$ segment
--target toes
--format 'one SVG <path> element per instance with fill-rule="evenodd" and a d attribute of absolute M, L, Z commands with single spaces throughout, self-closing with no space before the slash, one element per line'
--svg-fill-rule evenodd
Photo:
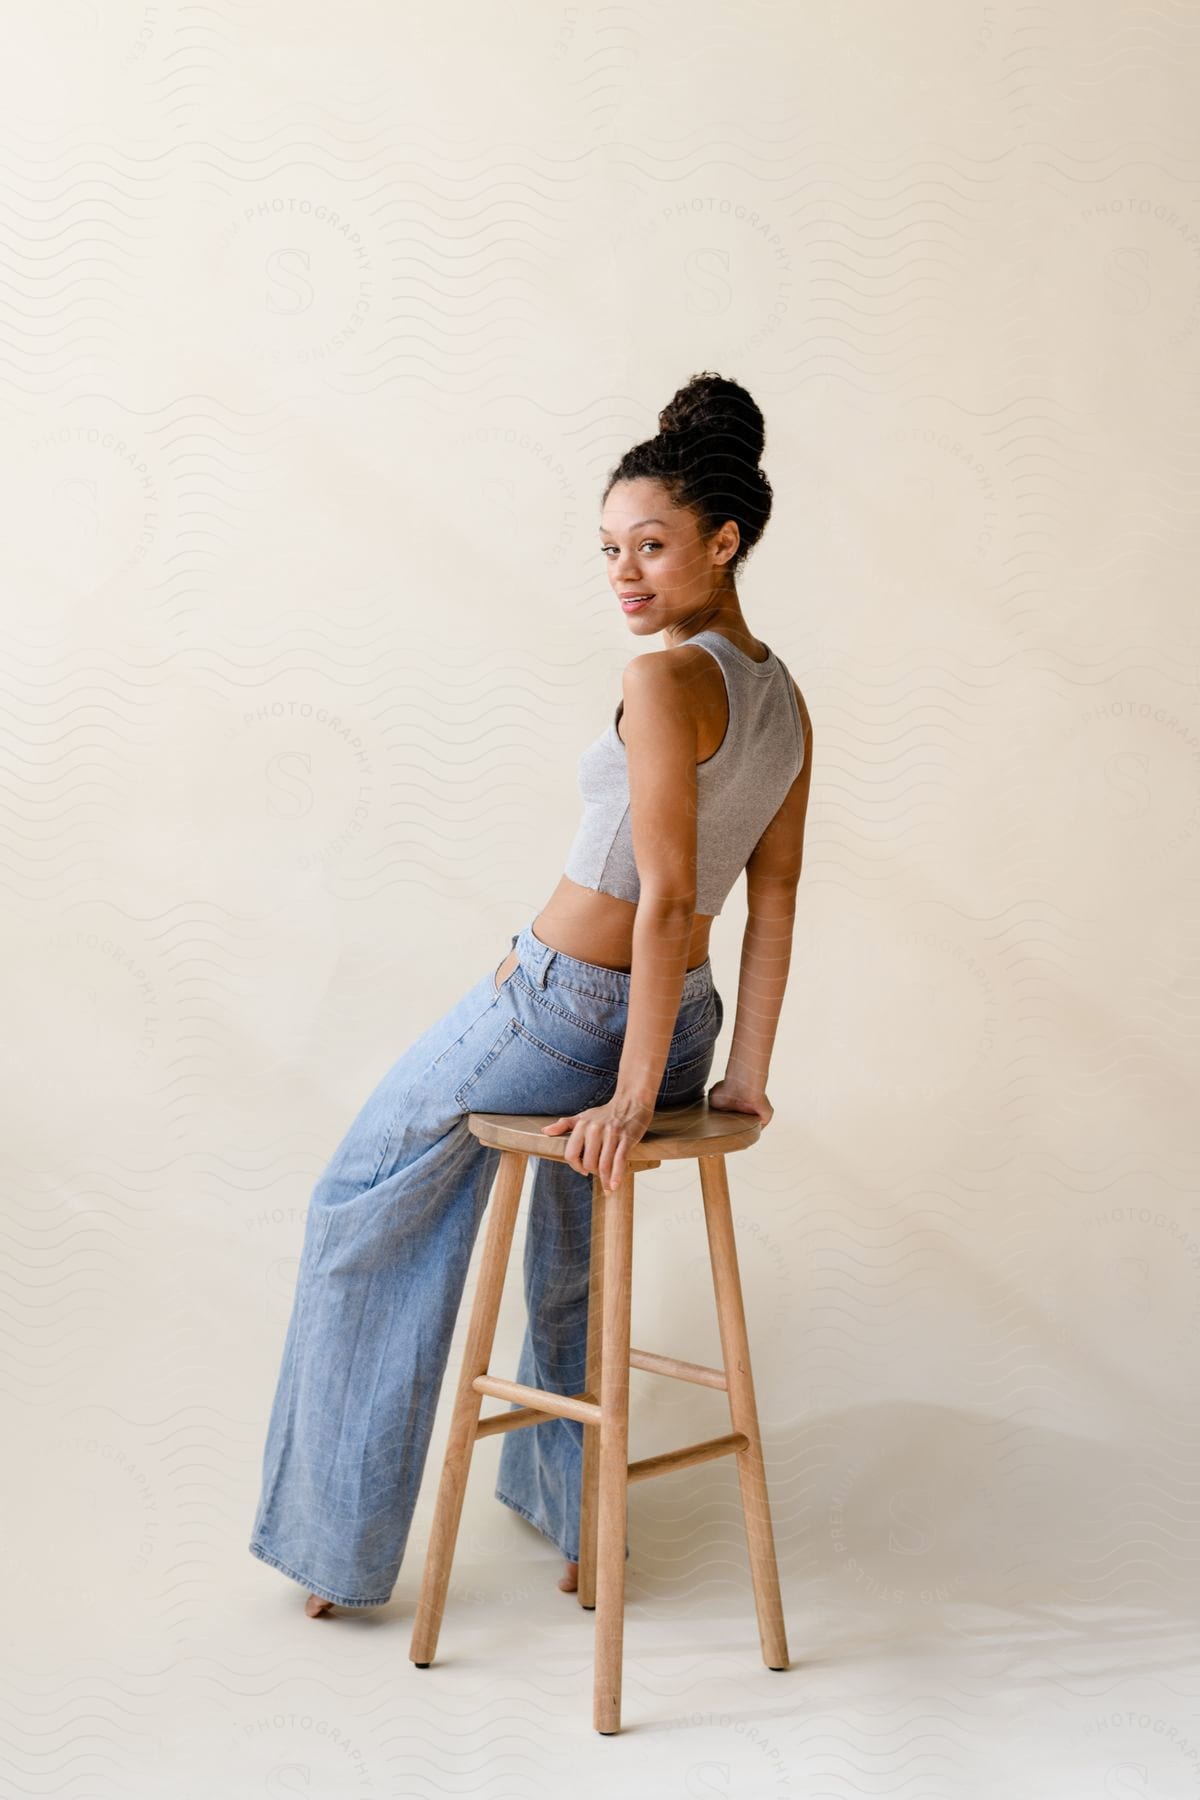
<path fill-rule="evenodd" d="M 576 1591 L 578 1584 L 578 1563 L 568 1561 L 563 1575 L 560 1579 L 558 1585 L 562 1591 Z"/>

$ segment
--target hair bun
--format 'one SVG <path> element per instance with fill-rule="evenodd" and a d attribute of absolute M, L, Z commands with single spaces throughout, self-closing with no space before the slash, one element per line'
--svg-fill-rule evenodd
<path fill-rule="evenodd" d="M 680 388 L 658 415 L 658 432 L 627 450 L 610 473 L 603 492 L 604 501 L 618 482 L 651 481 L 663 487 L 669 505 L 693 512 L 698 533 L 707 541 L 729 520 L 738 527 L 737 547 L 724 563 L 723 581 L 734 577 L 761 538 L 772 511 L 774 491 L 760 463 L 766 437 L 762 412 L 744 386 L 711 371 L 702 371 Z"/>
<path fill-rule="evenodd" d="M 687 384 L 680 388 L 659 414 L 660 434 L 688 440 L 693 446 L 706 439 L 725 439 L 724 453 L 757 465 L 766 446 L 763 413 L 747 390 L 735 382 L 707 370 L 693 376 Z"/>

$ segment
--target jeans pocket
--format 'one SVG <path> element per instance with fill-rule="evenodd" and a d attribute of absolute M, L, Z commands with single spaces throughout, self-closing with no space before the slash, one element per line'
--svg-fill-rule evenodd
<path fill-rule="evenodd" d="M 455 1104 L 463 1111 L 556 1115 L 584 1110 L 600 1102 L 600 1098 L 615 1085 L 618 1052 L 614 1052 L 612 1066 L 586 1061 L 534 1036 L 520 1018 L 509 1016 L 502 1031 L 455 1094 Z"/>
<path fill-rule="evenodd" d="M 521 1020 L 532 1039 L 557 1048 L 581 1061 L 604 1065 L 613 1053 L 618 1059 L 626 1034 L 628 1010 L 626 1001 L 586 993 L 560 985 L 540 990 L 525 982 Z"/>

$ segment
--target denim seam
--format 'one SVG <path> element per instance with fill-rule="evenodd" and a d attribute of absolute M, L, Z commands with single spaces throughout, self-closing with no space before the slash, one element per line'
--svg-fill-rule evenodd
<path fill-rule="evenodd" d="M 558 976 L 544 989 L 531 989 L 539 999 L 544 1001 L 553 996 L 556 990 L 584 996 L 611 1006 L 627 1006 L 628 994 L 597 989 L 569 979 L 564 976 Z M 681 991 L 680 1006 L 694 1005 L 706 999 L 711 999 L 714 990 L 711 983 L 706 987 L 701 987 L 690 993 L 685 989 Z M 688 976 L 695 974 L 696 970 L 689 970 Z M 567 1016 L 573 1018 L 577 1016 L 568 1012 Z"/>
<path fill-rule="evenodd" d="M 608 992 L 560 977 L 556 979 L 550 987 L 539 992 L 539 997 L 547 1001 L 557 991 L 574 994 L 612 1006 L 621 1006 L 627 1004 L 627 996 Z M 576 1016 L 568 1012 L 566 1016 L 571 1017 Z"/>
<path fill-rule="evenodd" d="M 396 1114 L 383 1136 L 383 1141 L 378 1159 L 367 1183 L 367 1188 L 371 1189 L 377 1184 L 382 1170 L 390 1155 L 399 1132 L 403 1128 L 404 1118 L 403 1110 L 398 1108 Z M 328 1231 L 329 1217 L 326 1218 L 326 1232 Z"/>
<path fill-rule="evenodd" d="M 614 1089 L 618 1076 L 617 1070 L 600 1068 L 569 1057 L 533 1036 L 514 1018 L 509 1018 L 500 1036 L 471 1074 L 454 1093 L 455 1104 L 463 1113 L 471 1110 L 468 1096 L 475 1085 L 491 1068 L 508 1047 L 522 1038 L 542 1054 L 578 1073 L 592 1076 L 595 1082 L 594 1097 L 589 1099 L 588 1106 L 596 1105 Z"/>
<path fill-rule="evenodd" d="M 466 1038 L 500 1002 L 507 988 L 507 983 L 499 991 L 492 986 L 493 971 L 487 981 L 492 993 L 489 1000 L 452 1043 L 439 1052 L 430 1065 L 430 1069 L 436 1068 L 463 1043 Z"/>
<path fill-rule="evenodd" d="M 532 934 L 532 922 L 513 936 L 514 945 L 523 936 L 528 936 L 535 947 L 540 976 L 537 987 L 523 961 L 521 966 L 531 991 L 543 998 L 547 975 L 552 967 L 551 987 L 576 992 L 612 1004 L 627 1003 L 628 987 L 619 987 L 618 979 L 612 979 L 610 986 L 604 978 L 617 978 L 628 985 L 629 973 L 589 964 L 564 953 L 551 950 Z M 686 970 L 681 1000 L 688 1003 L 710 996 L 716 991 L 710 957 L 694 969 Z M 589 970 L 593 979 L 601 981 L 600 989 L 587 984 Z M 577 969 L 581 971 L 578 977 L 573 972 Z"/>
<path fill-rule="evenodd" d="M 607 1078 L 612 1072 L 598 1065 L 591 1064 L 570 1056 L 544 1041 L 517 1020 L 514 1024 L 514 1028 L 524 1039 L 549 1056 L 556 1062 L 561 1063 L 576 1071 L 594 1076 L 598 1079 Z"/>
<path fill-rule="evenodd" d="M 616 1047 L 624 1046 L 625 1033 L 611 1033 L 603 1031 L 592 1022 L 564 1008 L 553 1006 L 545 993 L 538 993 L 536 997 L 542 1008 L 573 1027 L 594 1037 L 601 1043 Z M 710 1003 L 699 1017 L 671 1039 L 671 1050 L 688 1046 L 694 1038 L 712 1030 L 716 1009 L 710 995 Z M 605 996 L 592 993 L 588 990 L 576 987 L 572 991 L 611 1005 Z M 522 1031 L 535 1042 L 541 1043 L 527 1027 L 519 1026 Z"/>
<path fill-rule="evenodd" d="M 689 1047 L 694 1038 L 710 1034 L 716 1015 L 715 1006 L 710 1017 L 707 1009 L 703 1016 L 672 1039 L 672 1048 L 681 1047 Z"/>
<path fill-rule="evenodd" d="M 268 1552 L 253 1539 L 248 1546 L 250 1553 L 264 1563 L 287 1575 L 321 1598 L 327 1599 L 336 1604 L 350 1607 L 383 1605 L 388 1603 L 391 1594 L 372 1599 L 351 1598 L 310 1580 L 307 1576 L 300 1574 L 282 1561 Z"/>
<path fill-rule="evenodd" d="M 515 1041 L 515 1020 L 510 1016 L 505 1022 L 502 1031 L 468 1077 L 461 1083 L 455 1093 L 455 1103 L 461 1110 L 467 1110 L 465 1096 L 478 1079 L 488 1070 L 508 1045 Z"/>
<path fill-rule="evenodd" d="M 541 1009 L 596 1039 L 600 1043 L 619 1048 L 624 1043 L 624 1031 L 616 1032 L 605 1031 L 592 1022 L 565 1007 L 553 1005 L 551 994 L 544 990 L 531 990 Z M 586 988 L 572 986 L 571 991 L 584 997 L 595 1000 L 606 1006 L 617 1006 L 621 1003 Z"/>

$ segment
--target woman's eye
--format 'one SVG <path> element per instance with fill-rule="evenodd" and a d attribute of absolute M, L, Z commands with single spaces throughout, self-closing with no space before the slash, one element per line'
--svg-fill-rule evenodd
<path fill-rule="evenodd" d="M 648 545 L 656 549 L 662 547 L 660 541 L 656 540 L 645 540 L 639 548 L 640 550 L 644 550 Z M 608 557 L 609 552 L 618 548 L 616 545 L 606 545 L 601 547 L 603 556 Z"/>

